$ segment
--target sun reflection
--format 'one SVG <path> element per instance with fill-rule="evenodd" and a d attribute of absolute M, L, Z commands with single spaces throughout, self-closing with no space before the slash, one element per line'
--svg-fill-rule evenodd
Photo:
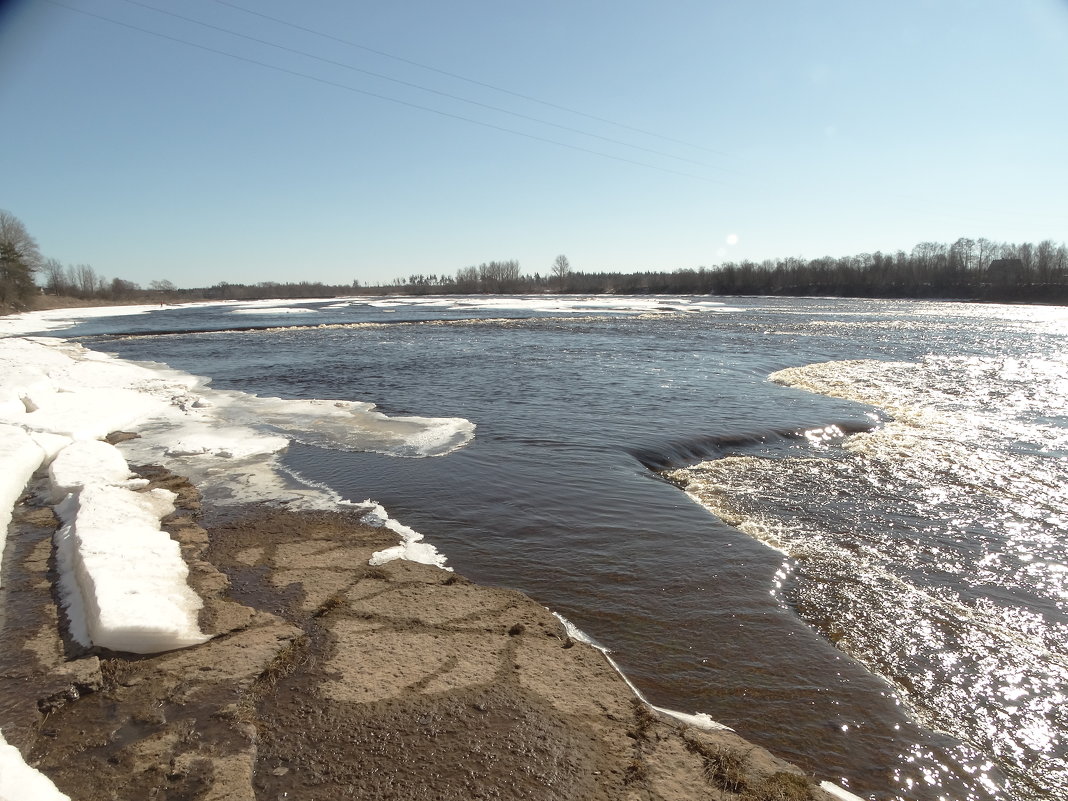
<path fill-rule="evenodd" d="M 687 469 L 687 489 L 733 525 L 788 554 L 770 590 L 818 628 L 827 638 L 892 682 L 906 708 L 924 725 L 957 738 L 958 748 L 917 749 L 901 756 L 892 773 L 897 797 L 934 799 L 928 788 L 947 786 L 971 788 L 952 799 L 1068 798 L 1068 549 L 1068 458 L 1068 435 L 1068 421 L 1057 415 L 1068 395 L 1068 353 L 1045 358 L 929 357 L 919 364 L 888 362 L 839 362 L 784 371 L 772 377 L 782 383 L 877 406 L 893 417 L 873 431 L 849 436 L 833 425 L 799 431 L 808 452 L 797 458 L 776 455 L 722 458 Z M 1038 796 L 1022 787 L 1046 788 Z"/>

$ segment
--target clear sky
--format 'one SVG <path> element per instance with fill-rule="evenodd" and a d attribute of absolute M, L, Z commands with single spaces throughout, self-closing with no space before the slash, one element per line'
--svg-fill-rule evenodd
<path fill-rule="evenodd" d="M 141 283 L 167 278 L 184 287 L 272 280 L 385 281 L 415 273 L 439 274 L 493 259 L 519 259 L 523 273 L 547 272 L 559 252 L 578 270 L 670 270 L 751 258 L 839 256 L 970 236 L 1013 242 L 1068 239 L 1068 0 L 736 0 L 548 0 L 536 4 L 493 0 L 303 0 L 24 0 L 0 6 L 0 206 L 21 219 L 47 256 Z"/>

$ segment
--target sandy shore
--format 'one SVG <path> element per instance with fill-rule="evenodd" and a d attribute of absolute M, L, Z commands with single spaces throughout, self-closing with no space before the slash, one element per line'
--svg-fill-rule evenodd
<path fill-rule="evenodd" d="M 365 526 L 343 512 L 291 512 L 275 505 L 206 511 L 189 482 L 159 469 L 143 469 L 154 484 L 179 492 L 178 510 L 163 522 L 190 564 L 190 583 L 205 600 L 200 626 L 214 638 L 202 646 L 145 657 L 81 650 L 64 639 L 54 600 L 51 536 L 57 524 L 49 507 L 28 500 L 15 511 L 5 563 L 6 614 L 0 660 L 0 708 L 8 740 L 75 801 L 166 799 L 221 801 L 295 799 L 784 799 L 832 798 L 798 770 L 730 732 L 696 729 L 657 714 L 639 701 L 600 651 L 572 639 L 552 613 L 518 592 L 478 586 L 451 572 L 402 560 L 369 568 L 370 554 L 395 544 L 392 531 Z"/>

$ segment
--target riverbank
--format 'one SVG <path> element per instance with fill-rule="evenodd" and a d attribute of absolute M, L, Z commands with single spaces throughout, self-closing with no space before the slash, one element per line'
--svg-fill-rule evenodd
<path fill-rule="evenodd" d="M 370 555 L 395 543 L 392 531 L 368 526 L 345 512 L 296 512 L 269 505 L 205 510 L 189 482 L 160 469 L 141 469 L 151 486 L 177 492 L 176 511 L 162 522 L 190 565 L 189 583 L 204 600 L 199 624 L 213 638 L 202 646 L 145 657 L 81 649 L 61 637 L 62 623 L 51 592 L 51 537 L 57 523 L 47 505 L 31 500 L 18 507 L 10 531 L 5 571 L 4 671 L 0 691 L 5 736 L 66 794 L 79 801 L 150 798 L 225 799 L 286 798 L 584 799 L 695 798 L 798 799 L 831 797 L 796 769 L 729 731 L 696 729 L 648 709 L 598 650 L 571 638 L 557 617 L 519 592 L 477 586 L 446 569 L 400 560 L 369 567 Z"/>

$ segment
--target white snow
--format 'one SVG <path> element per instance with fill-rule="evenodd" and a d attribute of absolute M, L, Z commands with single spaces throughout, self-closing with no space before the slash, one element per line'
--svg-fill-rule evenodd
<path fill-rule="evenodd" d="M 236 314 L 292 314 L 317 313 L 318 309 L 298 307 L 274 306 L 260 306 L 252 308 L 234 308 L 231 313 Z"/>
<path fill-rule="evenodd" d="M 58 790 L 52 781 L 35 769 L 26 764 L 20 752 L 8 743 L 0 732 L 0 801 L 70 801 L 69 797 Z"/>
<path fill-rule="evenodd" d="M 159 365 L 136 364 L 91 351 L 58 338 L 0 338 L 0 449 L 8 468 L 0 481 L 0 518 L 6 525 L 15 502 L 35 470 L 46 463 L 53 496 L 64 525 L 56 535 L 63 601 L 79 642 L 139 653 L 182 647 L 204 640 L 195 623 L 199 601 L 185 583 L 186 568 L 178 547 L 158 526 L 166 512 L 158 494 L 139 492 L 145 482 L 131 479 L 126 457 L 141 463 L 162 463 L 191 478 L 219 501 L 227 497 L 240 501 L 288 499 L 320 507 L 334 505 L 338 499 L 295 486 L 277 467 L 276 457 L 293 439 L 326 448 L 375 451 L 398 456 L 420 457 L 446 453 L 469 442 L 475 426 L 461 418 L 392 418 L 375 411 L 373 404 L 338 400 L 291 400 L 255 397 L 242 392 L 210 390 L 200 378 Z M 418 534 L 378 509 L 381 524 L 399 535 L 401 543 L 380 558 L 404 558 L 443 566 L 444 558 Z M 117 448 L 100 440 L 113 430 L 134 430 L 141 436 Z"/>
<path fill-rule="evenodd" d="M 49 476 L 56 501 L 60 501 L 69 494 L 80 490 L 90 484 L 116 484 L 127 481 L 131 474 L 126 461 L 118 449 L 106 442 L 95 440 L 74 442 L 62 449 L 53 460 L 48 469 Z"/>
<path fill-rule="evenodd" d="M 54 535 L 59 572 L 60 596 L 73 640 L 84 646 L 95 645 L 117 651 L 152 653 L 198 644 L 208 639 L 198 629 L 197 618 L 202 602 L 186 583 L 188 569 L 177 543 L 160 529 L 160 519 L 173 511 L 174 493 L 161 489 L 143 491 L 148 481 L 133 477 L 123 456 L 115 446 L 96 440 L 72 442 L 55 457 L 48 470 L 56 511 L 63 525 Z"/>
<path fill-rule="evenodd" d="M 0 424 L 0 463 L 4 467 L 0 474 L 0 555 L 2 555 L 14 506 L 33 474 L 45 459 L 45 451 L 23 429 L 9 425 Z"/>
<path fill-rule="evenodd" d="M 821 781 L 819 785 L 821 789 L 842 801 L 866 801 L 863 798 L 849 791 L 830 781 Z"/>
<path fill-rule="evenodd" d="M 188 571 L 178 544 L 159 528 L 159 519 L 173 511 L 174 493 L 160 489 L 141 492 L 121 486 L 96 481 L 71 494 L 56 507 L 63 525 L 56 533 L 57 560 L 63 577 L 60 594 L 73 638 L 83 645 L 95 645 L 122 652 L 153 653 L 200 644 L 208 639 L 197 627 L 197 618 L 202 602 L 186 583 Z"/>
<path fill-rule="evenodd" d="M 369 561 L 370 565 L 375 566 L 399 559 L 433 565 L 450 571 L 453 569 L 446 566 L 446 558 L 433 546 L 422 541 L 423 535 L 391 518 L 382 506 L 369 500 L 362 504 L 370 509 L 361 519 L 365 524 L 393 531 L 401 537 L 401 542 L 396 546 L 373 553 Z"/>
<path fill-rule="evenodd" d="M 436 307 L 451 310 L 467 309 L 533 311 L 547 313 L 573 313 L 656 314 L 669 313 L 732 312 L 740 310 L 720 302 L 689 296 L 624 296 L 538 295 L 520 295 L 516 296 L 437 296 L 418 298 L 407 296 L 388 296 L 372 299 L 365 298 L 355 299 L 354 303 L 389 310 L 405 307 L 414 308 Z"/>

